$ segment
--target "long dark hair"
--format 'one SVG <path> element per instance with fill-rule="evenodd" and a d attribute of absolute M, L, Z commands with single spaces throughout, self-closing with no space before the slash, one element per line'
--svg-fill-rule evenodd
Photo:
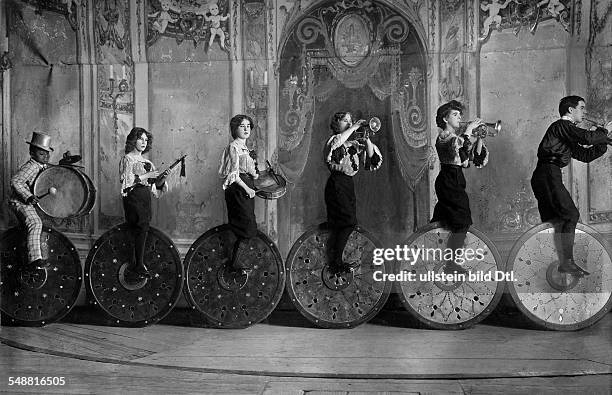
<path fill-rule="evenodd" d="M 231 118 L 230 123 L 230 131 L 232 138 L 236 139 L 238 135 L 237 134 L 238 129 L 243 120 L 245 119 L 249 121 L 251 128 L 251 132 L 253 132 L 254 128 L 254 122 L 252 118 L 247 115 L 242 114 L 238 114 Z"/>
<path fill-rule="evenodd" d="M 347 114 L 350 114 L 350 112 L 336 112 L 332 117 L 332 118 L 330 122 L 330 128 L 332 132 L 332 134 L 337 134 L 341 132 L 339 129 L 339 121 L 343 119 Z M 351 116 L 352 118 L 352 113 Z"/>
<path fill-rule="evenodd" d="M 143 154 L 151 150 L 153 139 L 153 135 L 145 129 L 140 127 L 134 127 L 130 132 L 126 138 L 125 147 L 125 154 L 132 152 L 135 148 L 136 141 L 143 135 L 141 134 L 146 134 L 148 139 L 146 148 L 143 150 Z"/>

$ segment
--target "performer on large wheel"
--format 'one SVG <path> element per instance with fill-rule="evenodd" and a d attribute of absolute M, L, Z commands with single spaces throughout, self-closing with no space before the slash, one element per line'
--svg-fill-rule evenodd
<path fill-rule="evenodd" d="M 332 135 L 326 143 L 324 150 L 324 160 L 330 172 L 325 188 L 325 201 L 327 213 L 327 225 L 332 232 L 334 256 L 331 268 L 339 272 L 353 270 L 357 268 L 361 263 L 360 261 L 343 262 L 343 252 L 350 235 L 357 225 L 355 188 L 353 178 L 358 172 L 360 163 L 363 163 L 365 170 L 375 171 L 382 165 L 382 156 L 377 146 L 373 144 L 367 135 L 362 139 L 351 138 L 354 132 L 368 122 L 363 119 L 353 123 L 352 116 L 349 112 L 338 112 L 333 115 L 330 125 Z"/>
<path fill-rule="evenodd" d="M 573 158 L 586 163 L 590 162 L 600 157 L 606 152 L 608 140 L 611 136 L 612 122 L 608 122 L 604 127 L 599 127 L 594 130 L 587 130 L 579 128 L 575 125 L 582 122 L 586 109 L 584 98 L 577 96 L 568 96 L 561 99 L 559 105 L 559 114 L 561 118 L 550 125 L 537 149 L 538 162 L 531 179 L 531 185 L 538 203 L 540 217 L 543 222 L 553 222 L 555 229 L 555 234 L 559 235 L 560 246 L 558 250 L 560 261 L 557 272 L 570 274 L 579 277 L 589 275 L 588 271 L 576 264 L 573 250 L 576 226 L 579 219 L 579 213 L 570 194 L 564 186 L 562 180 L 561 168 L 566 167 Z M 593 145 L 589 149 L 580 145 Z"/>
<path fill-rule="evenodd" d="M 246 260 L 237 259 L 240 249 L 245 247 L 249 239 L 257 236 L 257 226 L 254 209 L 255 186 L 254 181 L 259 175 L 254 153 L 247 148 L 246 141 L 250 136 L 254 126 L 254 122 L 248 115 L 234 115 L 230 121 L 230 130 L 233 140 L 223 152 L 220 163 L 219 172 L 220 177 L 224 179 L 223 187 L 228 214 L 228 222 L 237 239 L 234 245 L 231 264 L 235 270 L 247 272 L 252 269 Z"/>
<path fill-rule="evenodd" d="M 36 192 L 37 180 L 47 171 L 52 171 L 53 166 L 49 164 L 51 136 L 33 131 L 29 151 L 31 157 L 11 179 L 11 194 L 9 205 L 21 225 L 8 230 L 0 236 L 0 270 L 2 277 L 0 284 L 0 310 L 9 317 L 8 322 L 19 325 L 43 325 L 59 320 L 72 309 L 78 297 L 82 282 L 82 269 L 77 251 L 69 239 L 59 232 L 44 225 L 36 207 L 49 195 L 55 195 L 63 186 L 49 187 L 45 193 Z"/>
<path fill-rule="evenodd" d="M 218 174 L 223 180 L 222 186 L 228 211 L 228 223 L 208 230 L 193 243 L 185 257 L 185 297 L 194 309 L 201 313 L 207 323 L 219 328 L 242 328 L 258 323 L 270 315 L 280 300 L 285 286 L 285 272 L 281 255 L 273 241 L 257 229 L 254 199 L 256 195 L 265 199 L 274 199 L 282 196 L 286 182 L 270 168 L 260 177 L 254 152 L 247 148 L 246 143 L 255 126 L 250 116 L 239 114 L 230 119 L 230 132 L 233 140 L 222 152 Z M 271 177 L 264 183 L 258 183 L 267 176 Z M 276 184 L 280 188 L 275 191 L 271 184 Z"/>
<path fill-rule="evenodd" d="M 26 143 L 30 145 L 29 153 L 31 158 L 27 161 L 11 179 L 11 196 L 9 202 L 9 206 L 15 214 L 21 224 L 26 229 L 27 235 L 27 242 L 28 258 L 27 267 L 43 269 L 49 266 L 47 259 L 43 259 L 41 251 L 41 236 L 43 229 L 42 221 L 34 206 L 40 200 L 32 191 L 32 187 L 38 174 L 48 167 L 50 152 L 54 149 L 50 147 L 51 137 L 45 134 L 37 132 L 33 132 L 31 141 Z"/>
<path fill-rule="evenodd" d="M 125 279 L 129 282 L 136 282 L 152 275 L 144 263 L 145 245 L 151 219 L 151 194 L 158 198 L 163 190 L 168 190 L 165 181 L 165 177 L 158 177 L 159 173 L 151 161 L 141 155 L 151 150 L 153 139 L 152 134 L 143 128 L 134 127 L 126 137 L 125 154 L 120 161 L 119 168 L 122 195 L 125 218 L 134 239 L 134 255 L 125 271 Z"/>
<path fill-rule="evenodd" d="M 440 171 L 435 181 L 435 189 L 438 201 L 435 206 L 433 216 L 430 222 L 440 222 L 451 231 L 446 247 L 454 251 L 452 260 L 447 260 L 443 269 L 445 273 L 450 274 L 455 272 L 464 274 L 468 271 L 455 261 L 455 252 L 463 246 L 467 232 L 472 221 L 468 195 L 465 190 L 466 182 L 462 169 L 469 167 L 470 160 L 478 168 L 486 165 L 488 161 L 488 152 L 482 138 L 478 137 L 474 144 L 472 140 L 472 131 L 483 124 L 482 120 L 476 119 L 468 124 L 463 134 L 458 135 L 461 125 L 463 106 L 460 102 L 453 100 L 437 108 L 436 123 L 440 130 L 435 144 L 441 167 Z"/>

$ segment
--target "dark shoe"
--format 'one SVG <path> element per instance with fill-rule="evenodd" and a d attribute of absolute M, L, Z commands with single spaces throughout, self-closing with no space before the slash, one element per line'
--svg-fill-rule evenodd
<path fill-rule="evenodd" d="M 150 278 L 152 274 L 151 273 L 145 265 L 144 264 L 139 266 L 138 266 L 132 271 L 138 275 L 144 278 Z"/>
<path fill-rule="evenodd" d="M 141 274 L 129 268 L 127 268 L 124 273 L 124 277 L 126 282 L 132 284 L 138 283 L 139 282 L 145 279 L 147 277 L 143 274 Z"/>
<path fill-rule="evenodd" d="M 568 259 L 560 264 L 558 267 L 558 273 L 569 274 L 580 277 L 585 276 L 590 274 L 590 273 L 575 263 L 573 259 Z"/>
<path fill-rule="evenodd" d="M 455 272 L 459 274 L 467 274 L 468 272 L 469 271 L 462 266 L 454 262 L 446 262 L 443 268 L 444 273 L 447 274 L 454 274 Z"/>
<path fill-rule="evenodd" d="M 30 268 L 35 269 L 46 269 L 50 267 L 50 262 L 49 264 L 48 260 L 42 259 L 37 259 L 29 264 Z"/>
<path fill-rule="evenodd" d="M 231 264 L 232 269 L 237 271 L 250 272 L 253 270 L 250 263 L 248 259 L 244 259 L 245 257 L 245 251 L 248 247 L 248 243 L 243 240 L 236 244 L 233 253 Z"/>
<path fill-rule="evenodd" d="M 358 261 L 353 261 L 351 262 L 346 262 L 334 263 L 330 265 L 330 272 L 335 273 L 333 274 L 349 273 L 349 272 L 357 270 L 360 266 L 360 262 Z"/>

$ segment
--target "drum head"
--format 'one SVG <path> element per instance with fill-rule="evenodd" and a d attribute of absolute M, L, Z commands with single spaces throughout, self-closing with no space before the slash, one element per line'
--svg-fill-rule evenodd
<path fill-rule="evenodd" d="M 104 233 L 96 242 L 90 251 L 85 264 L 85 283 L 91 300 L 102 308 L 109 317 L 117 324 L 132 326 L 143 326 L 159 321 L 170 312 L 180 297 L 183 279 L 183 269 L 179 254 L 171 240 L 160 231 L 151 227 L 146 238 L 144 263 L 152 274 L 151 278 L 135 283 L 130 283 L 125 280 L 124 273 L 127 266 L 133 257 L 133 239 L 128 226 L 122 224 Z"/>
<path fill-rule="evenodd" d="M 261 321 L 269 316 L 279 302 L 284 290 L 285 280 L 285 271 L 280 253 L 275 245 L 265 234 L 258 232 L 257 236 L 249 239 L 247 244 L 239 249 L 238 259 L 243 260 L 253 270 L 248 273 L 231 269 L 231 256 L 236 238 L 228 225 L 222 225 L 208 231 L 198 238 L 190 248 L 185 258 L 185 296 L 193 309 L 199 311 L 210 324 L 220 328 L 243 328 Z"/>
<path fill-rule="evenodd" d="M 495 272 L 505 273 L 502 260 L 494 244 L 484 234 L 471 226 L 465 240 L 464 251 L 472 250 L 476 253 L 470 255 L 473 259 L 466 260 L 463 265 L 470 273 L 481 276 L 470 279 L 468 275 L 464 278 L 440 278 L 443 272 L 444 261 L 438 252 L 446 249 L 449 232 L 436 222 L 421 229 L 404 243 L 411 251 L 422 251 L 415 260 L 399 260 L 398 272 L 406 271 L 413 274 L 415 281 L 399 281 L 395 283 L 396 290 L 404 306 L 412 316 L 428 327 L 438 329 L 461 329 L 469 327 L 481 321 L 492 312 L 499 302 L 504 290 L 504 279 L 495 281 Z"/>
<path fill-rule="evenodd" d="M 257 196 L 264 199 L 277 199 L 283 196 L 286 192 L 286 180 L 282 176 L 270 171 L 270 168 L 260 172 L 259 176 L 254 182 L 256 193 Z"/>
<path fill-rule="evenodd" d="M 42 171 L 37 177 L 34 183 L 33 193 L 37 196 L 47 195 L 40 199 L 38 206 L 45 214 L 53 218 L 67 218 L 77 216 L 81 213 L 81 209 L 89 198 L 88 193 L 88 184 L 84 175 L 74 167 L 68 166 L 52 166 Z M 57 190 L 55 194 L 46 194 L 52 186 Z"/>
<path fill-rule="evenodd" d="M 51 266 L 47 269 L 24 269 L 23 265 L 27 263 L 26 233 L 18 228 L 11 228 L 0 237 L 0 253 L 1 259 L 0 270 L 2 275 L 0 283 L 0 310 L 9 317 L 8 322 L 16 325 L 39 326 L 54 322 L 62 318 L 74 307 L 80 291 L 82 282 L 82 269 L 79 257 L 75 247 L 64 235 L 48 227 L 44 227 L 41 238 L 41 245 L 43 257 L 48 259 Z"/>
<path fill-rule="evenodd" d="M 508 270 L 514 272 L 515 282 L 508 282 L 508 287 L 511 297 L 518 308 L 528 319 L 539 327 L 556 330 L 576 330 L 588 327 L 604 317 L 612 305 L 612 270 L 611 253 L 609 247 L 595 230 L 583 224 L 577 224 L 574 248 L 574 258 L 576 263 L 592 274 L 581 278 L 566 274 L 560 274 L 557 269 L 559 264 L 554 231 L 552 224 L 546 223 L 534 227 L 525 233 L 515 244 L 510 253 L 507 264 Z"/>
<path fill-rule="evenodd" d="M 336 273 L 330 269 L 333 253 L 329 247 L 330 231 L 317 228 L 308 230 L 294 243 L 287 260 L 288 279 L 287 284 L 287 291 L 296 308 L 312 323 L 322 328 L 351 328 L 368 321 L 380 311 L 387 300 L 391 290 L 391 282 L 374 280 L 375 272 L 390 273 L 389 265 L 373 265 L 373 250 L 381 245 L 366 231 L 357 226 L 349 237 L 343 253 L 343 260 L 347 262 L 360 261 L 360 266 L 354 271 Z"/>

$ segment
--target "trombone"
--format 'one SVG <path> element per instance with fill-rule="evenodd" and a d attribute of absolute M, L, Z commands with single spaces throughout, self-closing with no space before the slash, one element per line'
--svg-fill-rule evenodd
<path fill-rule="evenodd" d="M 473 130 L 474 137 L 483 138 L 488 136 L 493 137 L 497 136 L 502 129 L 502 122 L 500 119 L 495 122 L 486 122 Z M 474 121 L 464 121 L 460 123 L 460 127 L 465 130 L 467 127 L 467 125 Z"/>

